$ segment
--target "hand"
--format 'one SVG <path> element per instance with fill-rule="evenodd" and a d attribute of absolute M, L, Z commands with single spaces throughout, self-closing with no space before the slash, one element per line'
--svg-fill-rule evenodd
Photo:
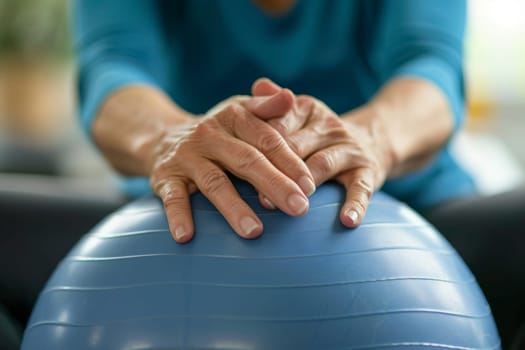
<path fill-rule="evenodd" d="M 194 118 L 184 126 L 178 125 L 171 130 L 166 130 L 156 151 L 156 158 L 150 178 L 152 188 L 161 198 L 164 204 L 171 232 L 178 243 L 188 242 L 193 236 L 194 232 L 189 197 L 191 193 L 200 190 L 215 206 L 237 233 L 244 238 L 255 238 L 263 232 L 263 224 L 248 205 L 241 199 L 225 172 L 227 171 L 252 184 L 263 195 L 287 214 L 295 216 L 304 214 L 308 209 L 308 195 L 315 189 L 312 176 L 305 164 L 289 147 L 282 136 L 272 127 L 259 118 L 270 118 L 288 113 L 293 104 L 293 97 L 290 90 L 281 90 L 269 96 L 255 98 L 246 96 L 233 97 L 224 101 L 209 111 L 201 118 Z"/>
<path fill-rule="evenodd" d="M 294 106 L 285 114 L 279 117 L 272 117 L 268 118 L 258 115 L 261 119 L 265 120 L 282 135 L 290 147 L 300 158 L 304 159 L 317 185 L 333 178 L 345 187 L 347 193 L 345 202 L 340 213 L 341 222 L 347 227 L 354 227 L 360 224 L 366 212 L 372 193 L 383 184 L 392 165 L 393 160 L 382 124 L 370 116 L 373 110 L 365 107 L 356 110 L 344 116 L 340 117 L 321 101 L 309 96 L 297 96 L 294 100 Z M 279 92 L 283 89 L 268 79 L 260 79 L 252 86 L 252 94 L 257 97 L 268 96 Z"/>

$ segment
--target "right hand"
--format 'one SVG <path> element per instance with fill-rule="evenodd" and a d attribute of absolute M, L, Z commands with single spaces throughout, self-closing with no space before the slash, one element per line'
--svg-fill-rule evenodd
<path fill-rule="evenodd" d="M 284 89 L 271 96 L 261 97 L 238 96 L 230 98 L 217 105 L 200 118 L 193 118 L 185 125 L 178 125 L 170 130 L 165 130 L 156 149 L 150 179 L 152 188 L 162 199 L 172 235 L 177 242 L 183 243 L 192 239 L 194 232 L 189 196 L 199 189 L 221 213 L 237 234 L 245 238 L 256 238 L 263 232 L 263 224 L 254 212 L 240 197 L 226 174 L 226 171 L 252 184 L 262 196 L 269 199 L 274 205 L 289 215 L 296 216 L 302 215 L 308 211 L 308 197 L 315 189 L 313 178 L 305 164 L 289 147 L 281 135 L 275 129 L 255 115 L 269 117 L 283 115 L 293 108 L 293 96 L 290 91 Z"/>

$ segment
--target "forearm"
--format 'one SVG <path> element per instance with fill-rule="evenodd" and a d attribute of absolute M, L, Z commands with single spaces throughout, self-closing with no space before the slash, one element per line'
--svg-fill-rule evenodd
<path fill-rule="evenodd" d="M 363 109 L 370 115 L 368 122 L 382 133 L 377 140 L 384 139 L 389 143 L 391 165 L 388 172 L 390 178 L 406 174 L 422 167 L 440 150 L 450 137 L 453 131 L 462 124 L 464 103 L 463 60 L 463 48 L 466 12 L 466 4 L 464 0 L 445 0 L 438 3 L 413 0 L 382 1 L 383 16 L 378 30 L 374 64 L 381 80 L 388 82 Z"/>
<path fill-rule="evenodd" d="M 363 125 L 373 134 L 378 134 L 376 139 L 385 141 L 383 147 L 389 166 L 388 177 L 395 177 L 400 176 L 424 166 L 443 146 L 449 138 L 454 128 L 453 116 L 445 96 L 436 86 L 422 79 L 410 78 L 398 78 L 385 85 L 370 102 L 358 110 L 346 113 L 343 117 Z"/>
<path fill-rule="evenodd" d="M 165 94 L 156 88 L 144 85 L 137 85 L 123 87 L 111 94 L 105 101 L 98 112 L 92 127 L 93 140 L 113 167 L 123 174 L 137 176 L 148 176 L 152 170 L 155 148 L 160 142 L 168 128 L 172 128 L 174 125 L 186 123 L 193 120 L 192 115 L 186 112 L 173 103 Z"/>
<path fill-rule="evenodd" d="M 151 166 L 146 149 L 159 134 L 167 123 L 177 122 L 178 110 L 160 90 L 167 84 L 168 66 L 164 34 L 158 3 L 146 0 L 136 0 L 131 7 L 126 0 L 76 0 L 73 4 L 73 31 L 78 63 L 78 89 L 81 108 L 81 116 L 82 126 L 88 131 L 105 156 L 114 167 L 122 173 L 128 175 L 147 175 Z"/>

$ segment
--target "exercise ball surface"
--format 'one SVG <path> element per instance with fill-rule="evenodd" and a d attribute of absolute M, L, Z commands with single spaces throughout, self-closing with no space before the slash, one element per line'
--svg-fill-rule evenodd
<path fill-rule="evenodd" d="M 83 238 L 60 264 L 41 293 L 23 338 L 22 350 L 102 349 L 121 350 L 156 349 L 395 349 L 425 350 L 448 349 L 500 349 L 499 339 L 489 306 L 471 273 L 456 252 L 438 232 L 408 207 L 381 193 L 374 194 L 363 224 L 354 230 L 340 225 L 338 214 L 345 196 L 343 188 L 332 182 L 321 186 L 311 198 L 309 213 L 302 217 L 290 217 L 278 211 L 269 211 L 260 206 L 255 191 L 246 183 L 237 183 L 238 191 L 264 222 L 264 234 L 256 240 L 246 240 L 237 236 L 218 212 L 200 193 L 191 197 L 196 233 L 192 242 L 183 245 L 177 244 L 170 235 L 162 204 L 156 197 L 147 197 L 131 203 L 108 217 Z"/>

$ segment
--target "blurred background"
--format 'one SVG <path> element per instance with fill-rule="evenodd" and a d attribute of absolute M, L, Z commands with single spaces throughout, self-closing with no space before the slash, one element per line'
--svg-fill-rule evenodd
<path fill-rule="evenodd" d="M 9 191 L 32 191 L 32 182 L 27 179 L 34 179 L 40 182 L 45 181 L 56 191 L 56 180 L 60 178 L 60 186 L 74 187 L 76 191 L 89 195 L 96 194 L 107 195 L 107 191 L 114 191 L 112 173 L 101 159 L 78 126 L 76 118 L 77 108 L 75 92 L 75 66 L 69 27 L 69 2 L 65 0 L 0 0 L 0 194 Z"/>
<path fill-rule="evenodd" d="M 76 123 L 75 72 L 74 56 L 68 28 L 68 0 L 0 0 L 0 188 L 13 189 L 23 174 L 54 179 L 59 175 L 61 180 L 72 181 L 75 188 L 88 188 L 87 193 L 115 191 L 113 175 L 82 133 Z M 454 148 L 465 167 L 472 170 L 481 189 L 486 193 L 499 192 L 523 182 L 525 163 L 525 35 L 524 17 L 525 0 L 476 0 L 470 2 L 466 57 L 466 70 L 468 85 L 468 118 L 466 128 L 455 142 Z"/>
<path fill-rule="evenodd" d="M 40 289 L 58 261 L 83 234 L 109 212 L 123 204 L 117 190 L 115 176 L 82 132 L 77 122 L 77 104 L 75 92 L 75 62 L 70 39 L 68 0 L 0 0 L 0 245 L 4 250 L 0 257 L 1 272 L 0 285 L 0 304 L 8 305 L 22 328 Z M 466 46 L 467 116 L 465 128 L 454 140 L 453 149 L 463 166 L 470 170 L 482 192 L 488 194 L 502 192 L 524 183 L 525 174 L 525 36 L 525 0 L 471 0 L 469 4 L 469 17 Z M 54 232 L 55 241 L 49 243 L 48 232 Z M 37 260 L 40 266 L 27 266 Z M 56 222 L 63 222 L 57 233 Z M 28 212 L 33 213 L 28 221 Z"/>

